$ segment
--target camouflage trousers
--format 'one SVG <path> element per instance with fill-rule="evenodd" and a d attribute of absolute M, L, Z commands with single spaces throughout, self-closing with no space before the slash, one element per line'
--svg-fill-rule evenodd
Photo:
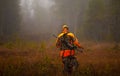
<path fill-rule="evenodd" d="M 76 57 L 72 56 L 67 56 L 69 57 L 65 57 L 62 59 L 63 65 L 64 63 L 64 67 L 63 72 L 73 73 L 71 72 L 76 71 L 79 65 L 77 60 Z"/>

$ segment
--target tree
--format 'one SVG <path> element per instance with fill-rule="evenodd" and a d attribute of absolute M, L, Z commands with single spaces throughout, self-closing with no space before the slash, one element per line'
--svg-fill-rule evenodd
<path fill-rule="evenodd" d="M 105 35 L 104 33 L 106 28 L 104 23 L 105 15 L 105 6 L 103 0 L 90 0 L 89 5 L 87 12 L 87 13 L 84 26 L 85 30 L 83 31 L 85 31 L 85 35 L 87 36 L 84 36 L 88 39 L 95 40 L 95 41 L 99 41 L 103 40 L 103 39 Z"/>
<path fill-rule="evenodd" d="M 0 10 L 1 11 L 0 14 L 0 34 L 2 37 L 6 37 L 16 33 L 17 31 L 18 33 L 20 19 L 19 12 L 19 0 L 13 0 L 9 1 L 7 0 L 3 0 L 2 2 L 1 0 L 0 7 L 1 9 Z"/>
<path fill-rule="evenodd" d="M 110 9 L 109 12 L 110 10 L 109 16 L 111 28 L 111 32 L 113 39 L 114 42 L 116 43 L 114 48 L 118 48 L 119 43 L 118 45 L 119 41 L 120 43 L 120 9 L 119 11 L 120 4 L 120 0 L 117 0 L 113 1 L 115 0 L 110 0 L 109 9 Z"/>

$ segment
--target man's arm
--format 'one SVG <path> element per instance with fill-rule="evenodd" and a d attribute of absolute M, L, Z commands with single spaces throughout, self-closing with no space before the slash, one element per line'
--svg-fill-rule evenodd
<path fill-rule="evenodd" d="M 77 38 L 76 38 L 74 42 L 74 44 L 80 48 L 82 48 L 83 50 L 83 48 L 80 44 Z"/>
<path fill-rule="evenodd" d="M 80 44 L 78 40 L 73 33 L 68 33 L 68 35 L 72 37 L 74 42 L 73 43 L 78 47 L 83 49 L 83 48 Z"/>
<path fill-rule="evenodd" d="M 64 33 L 60 33 L 57 37 L 56 42 L 56 47 L 59 48 L 60 48 L 61 45 L 60 38 Z"/>
<path fill-rule="evenodd" d="M 59 48 L 60 46 L 60 42 L 59 38 L 57 38 L 56 43 L 56 47 Z"/>

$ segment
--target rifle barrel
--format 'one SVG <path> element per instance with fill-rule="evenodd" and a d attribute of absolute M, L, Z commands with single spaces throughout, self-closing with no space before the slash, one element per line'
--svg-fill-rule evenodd
<path fill-rule="evenodd" d="M 58 37 L 54 34 L 53 33 L 53 37 L 57 38 Z"/>

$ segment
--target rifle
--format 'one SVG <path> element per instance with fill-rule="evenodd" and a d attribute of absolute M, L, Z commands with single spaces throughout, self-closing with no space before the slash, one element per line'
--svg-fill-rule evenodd
<path fill-rule="evenodd" d="M 77 46 L 76 50 L 82 53 L 83 53 L 84 49 L 82 48 L 78 48 Z"/>
<path fill-rule="evenodd" d="M 71 49 L 69 50 L 73 50 L 73 49 L 78 51 L 82 53 L 83 52 L 83 48 L 78 48 L 78 47 L 74 45 L 69 43 L 69 42 L 64 39 L 61 39 L 62 42 L 69 48 Z M 53 36 L 53 37 L 58 38 L 54 33 Z"/>
<path fill-rule="evenodd" d="M 54 33 L 53 36 L 53 37 L 58 38 Z"/>

